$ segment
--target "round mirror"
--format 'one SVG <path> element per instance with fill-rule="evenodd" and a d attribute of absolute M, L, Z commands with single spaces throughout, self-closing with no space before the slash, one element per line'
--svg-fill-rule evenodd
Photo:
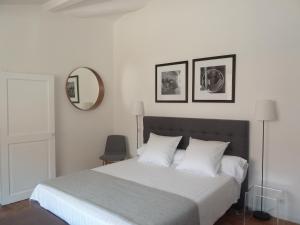
<path fill-rule="evenodd" d="M 93 69 L 85 67 L 80 67 L 82 68 L 78 68 L 71 72 L 67 79 L 66 84 L 66 91 L 68 98 L 72 105 L 81 110 L 89 110 L 94 109 L 99 106 L 103 99 L 104 95 L 104 87 L 103 82 L 99 75 Z"/>

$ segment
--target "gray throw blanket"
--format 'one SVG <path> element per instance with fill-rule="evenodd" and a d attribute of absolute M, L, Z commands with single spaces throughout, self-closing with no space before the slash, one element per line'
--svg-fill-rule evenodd
<path fill-rule="evenodd" d="M 133 182 L 129 181 L 105 174 L 89 170 L 63 177 L 58 178 L 44 182 L 43 184 L 59 190 L 80 199 L 90 203 L 117 215 L 129 223 L 137 225 L 199 225 L 199 216 L 197 204 L 191 200 L 178 195 L 152 188 Z"/>

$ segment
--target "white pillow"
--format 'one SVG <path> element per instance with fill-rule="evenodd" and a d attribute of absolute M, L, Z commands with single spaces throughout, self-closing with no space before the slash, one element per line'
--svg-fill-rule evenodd
<path fill-rule="evenodd" d="M 143 144 L 142 146 L 137 149 L 137 156 L 139 156 L 143 154 L 146 149 L 147 144 Z"/>
<path fill-rule="evenodd" d="M 234 156 L 230 156 L 224 155 L 221 161 L 221 173 L 234 177 L 237 182 L 241 184 L 244 180 L 246 176 L 248 167 L 248 164 L 246 160 L 240 157 Z"/>
<path fill-rule="evenodd" d="M 174 167 L 178 166 L 183 160 L 186 152 L 186 150 L 182 149 L 177 149 L 174 155 L 172 165 Z"/>
<path fill-rule="evenodd" d="M 139 162 L 148 163 L 149 163 L 160 166 L 169 167 L 172 162 L 174 154 L 179 143 L 182 137 L 183 136 L 176 137 L 172 137 L 156 135 L 157 134 L 150 133 L 150 137 L 148 141 L 144 151 L 140 156 L 138 160 Z"/>
<path fill-rule="evenodd" d="M 183 160 L 186 150 L 184 149 L 176 149 L 175 153 L 174 154 L 172 163 L 173 167 L 175 164 L 176 166 Z M 147 148 L 147 143 L 144 144 L 140 147 L 137 149 L 137 154 L 135 155 L 139 156 L 143 154 Z"/>
<path fill-rule="evenodd" d="M 215 177 L 220 169 L 221 159 L 225 150 L 230 142 L 210 141 L 205 141 L 197 139 L 190 138 L 190 142 L 187 148 L 185 156 L 183 160 L 175 169 L 188 171 L 193 173 L 206 175 L 210 176 Z"/>

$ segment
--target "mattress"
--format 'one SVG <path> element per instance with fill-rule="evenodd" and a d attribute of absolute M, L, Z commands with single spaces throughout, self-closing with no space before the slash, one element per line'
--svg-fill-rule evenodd
<path fill-rule="evenodd" d="M 230 207 L 234 203 L 236 203 L 240 195 L 240 186 L 233 177 L 222 174 L 216 177 L 209 177 L 189 174 L 181 171 L 178 171 L 171 167 L 167 168 L 153 166 L 140 163 L 135 158 L 117 163 L 93 169 L 93 171 L 104 173 L 110 175 L 168 192 L 180 195 L 193 201 L 198 205 L 200 221 L 201 225 L 213 225 Z M 38 185 L 30 198 L 39 202 L 42 207 L 48 210 L 72 225 L 132 225 L 125 221 L 120 217 L 103 209 L 99 208 L 56 189 L 43 185 Z"/>

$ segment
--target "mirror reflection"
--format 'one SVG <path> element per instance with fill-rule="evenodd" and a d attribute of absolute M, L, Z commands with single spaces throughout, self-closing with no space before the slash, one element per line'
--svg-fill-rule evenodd
<path fill-rule="evenodd" d="M 93 70 L 89 68 L 85 67 L 80 68 L 76 69 L 68 76 L 66 83 L 66 90 L 69 101 L 77 108 L 81 110 L 90 110 L 95 108 L 102 102 L 104 95 L 104 90 L 103 83 L 99 75 Z"/>

